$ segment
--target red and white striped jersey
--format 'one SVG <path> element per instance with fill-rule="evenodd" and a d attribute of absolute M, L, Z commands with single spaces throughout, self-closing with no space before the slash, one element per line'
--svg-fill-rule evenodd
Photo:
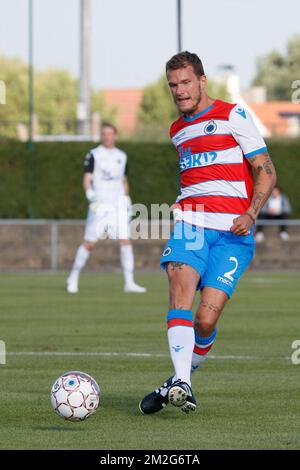
<path fill-rule="evenodd" d="M 198 114 L 190 118 L 183 115 L 171 125 L 170 136 L 178 152 L 181 181 L 181 192 L 176 201 L 174 212 L 175 221 L 181 220 L 200 226 L 213 229 L 228 231 L 233 223 L 233 219 L 243 213 L 249 208 L 252 198 L 254 182 L 252 168 L 247 159 L 257 154 L 267 151 L 266 145 L 255 125 L 251 116 L 247 110 L 236 104 L 232 104 L 216 99 L 211 106 Z"/>

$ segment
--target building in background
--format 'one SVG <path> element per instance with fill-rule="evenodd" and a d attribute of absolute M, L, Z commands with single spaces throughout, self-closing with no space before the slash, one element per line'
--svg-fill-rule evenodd
<path fill-rule="evenodd" d="M 252 87 L 247 90 L 241 90 L 239 76 L 235 73 L 233 65 L 226 65 L 219 68 L 218 74 L 213 79 L 218 83 L 225 83 L 231 102 L 240 104 L 249 111 L 250 111 L 257 126 L 261 133 L 265 137 L 296 137 L 300 136 L 300 106 L 287 101 L 266 101 L 266 91 L 264 87 Z M 143 89 L 109 89 L 103 91 L 105 102 L 108 107 L 116 109 L 116 122 L 121 134 L 128 136 L 133 135 L 137 128 L 139 108 L 142 102 L 143 96 Z"/>
<path fill-rule="evenodd" d="M 143 89 L 129 88 L 131 89 L 111 89 L 103 90 L 103 92 L 105 103 L 108 108 L 116 109 L 116 124 L 121 134 L 126 135 L 132 135 L 135 131 L 137 127 L 138 122 L 138 118 L 139 108 L 142 102 L 143 96 Z"/>
<path fill-rule="evenodd" d="M 261 86 L 252 87 L 244 91 L 241 90 L 239 77 L 234 71 L 234 67 L 230 65 L 220 66 L 220 68 L 215 80 L 220 83 L 225 83 L 230 97 L 230 101 L 234 103 L 238 103 L 250 111 L 259 130 L 264 137 L 296 137 L 300 136 L 300 106 L 288 101 L 266 101 L 266 89 Z"/>
<path fill-rule="evenodd" d="M 254 114 L 263 122 L 267 129 L 270 137 L 300 137 L 300 106 L 287 101 L 252 102 L 251 100 L 248 104 Z"/>
<path fill-rule="evenodd" d="M 230 102 L 238 103 L 250 112 L 260 132 L 265 138 L 276 137 L 294 138 L 300 136 L 300 105 L 287 101 L 266 101 L 266 89 L 260 86 L 252 87 L 247 90 L 241 90 L 239 77 L 232 66 L 222 66 L 213 80 L 217 83 L 222 83 L 226 85 Z M 126 88 L 122 89 L 106 89 L 102 90 L 106 108 L 113 111 L 113 122 L 117 126 L 122 138 L 131 138 L 138 130 L 140 106 L 143 100 L 144 92 L 143 88 Z M 98 141 L 99 139 L 102 116 L 97 111 L 89 115 L 90 131 L 86 136 L 76 134 L 76 123 L 66 117 L 65 122 L 66 132 L 61 135 L 57 135 L 52 131 L 53 123 L 49 121 L 46 132 L 40 127 L 39 117 L 36 113 L 33 118 L 33 137 L 35 141 L 82 140 L 89 140 Z M 28 131 L 26 123 L 15 123 L 18 140 L 24 141 L 28 140 Z M 5 136 L 5 126 L 2 134 Z M 0 138 L 2 133 L 0 127 Z"/>

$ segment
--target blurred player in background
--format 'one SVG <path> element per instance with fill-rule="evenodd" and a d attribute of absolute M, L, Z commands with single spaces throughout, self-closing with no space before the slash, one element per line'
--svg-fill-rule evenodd
<path fill-rule="evenodd" d="M 170 403 L 187 412 L 196 410 L 196 400 L 191 387 L 191 373 L 197 370 L 204 361 L 215 340 L 217 322 L 225 305 L 235 289 L 238 280 L 254 256 L 254 242 L 253 227 L 260 210 L 268 199 L 276 180 L 275 169 L 267 151 L 266 144 L 256 128 L 249 112 L 240 106 L 209 97 L 206 92 L 206 78 L 201 61 L 195 53 L 183 52 L 171 58 L 166 65 L 167 79 L 171 93 L 181 115 L 178 120 L 171 125 L 170 136 L 178 152 L 181 181 L 181 192 L 176 201 L 174 212 L 174 231 L 162 255 L 161 266 L 166 269 L 169 281 L 168 342 L 175 373 L 160 387 L 145 397 L 140 403 L 140 410 L 146 414 L 155 413 Z M 193 322 L 192 306 L 197 289 L 201 289 L 201 299 Z M 190 240 L 202 239 L 196 248 Z M 254 184 L 253 170 L 258 174 Z"/>
<path fill-rule="evenodd" d="M 117 130 L 112 124 L 106 124 L 102 126 L 101 137 L 101 145 L 90 151 L 85 158 L 84 167 L 83 185 L 89 205 L 84 237 L 84 241 L 77 250 L 71 272 L 67 280 L 67 292 L 72 293 L 77 293 L 80 273 L 84 267 L 96 243 L 106 232 L 110 238 L 118 239 L 120 244 L 120 258 L 124 279 L 124 292 L 143 293 L 147 290 L 134 282 L 134 258 L 132 245 L 129 237 L 130 233 L 129 228 L 131 205 L 127 176 L 127 155 L 115 146 L 117 135 Z"/>
<path fill-rule="evenodd" d="M 279 226 L 279 235 L 281 239 L 285 241 L 289 240 L 289 235 L 286 227 L 284 224 L 284 220 L 288 218 L 292 211 L 291 205 L 289 200 L 287 196 L 283 194 L 281 188 L 277 184 L 273 189 L 270 197 L 260 213 L 260 217 L 259 218 L 268 220 L 273 219 L 282 221 L 282 225 Z M 255 240 L 258 243 L 264 241 L 264 228 L 262 225 L 258 225 L 256 233 Z"/>

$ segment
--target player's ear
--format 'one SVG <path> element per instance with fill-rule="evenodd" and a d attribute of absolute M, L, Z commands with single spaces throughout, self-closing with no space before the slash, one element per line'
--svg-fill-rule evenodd
<path fill-rule="evenodd" d="M 199 80 L 200 82 L 200 87 L 202 91 L 204 91 L 206 87 L 207 82 L 207 78 L 206 75 L 201 75 Z"/>

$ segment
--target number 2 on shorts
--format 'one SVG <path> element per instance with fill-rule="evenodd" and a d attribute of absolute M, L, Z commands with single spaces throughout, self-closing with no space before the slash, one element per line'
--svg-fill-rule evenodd
<path fill-rule="evenodd" d="M 233 282 L 234 280 L 232 276 L 236 271 L 238 267 L 238 261 L 236 257 L 230 257 L 229 260 L 235 263 L 235 267 L 231 270 L 225 273 L 224 272 L 224 277 L 228 279 Z"/>

